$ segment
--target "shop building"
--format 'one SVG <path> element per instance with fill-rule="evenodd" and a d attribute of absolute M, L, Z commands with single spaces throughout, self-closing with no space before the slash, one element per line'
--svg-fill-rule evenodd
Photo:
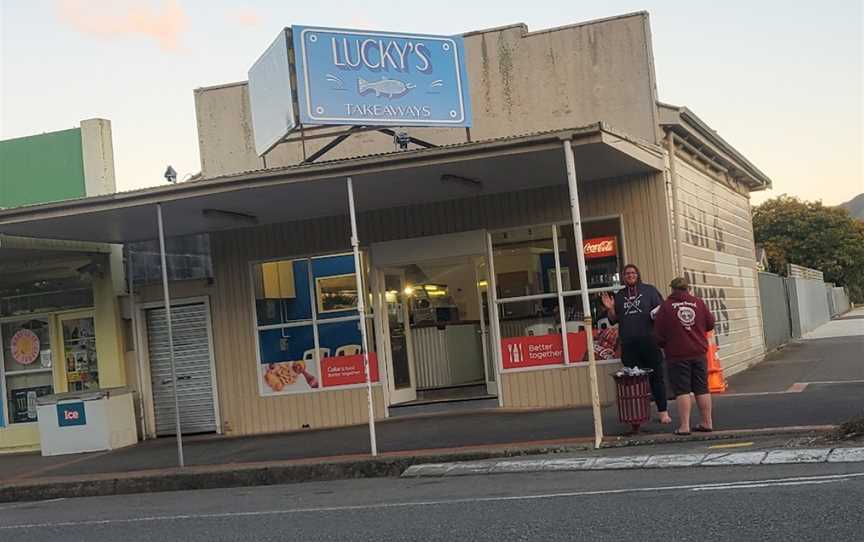
<path fill-rule="evenodd" d="M 601 402 L 612 400 L 611 373 L 619 367 L 614 333 L 597 299 L 601 292 L 616 290 L 624 263 L 637 263 L 645 279 L 664 291 L 673 275 L 686 273 L 717 315 L 719 352 L 728 376 L 759 362 L 765 355 L 748 193 L 770 187 L 770 180 L 691 111 L 658 102 L 648 15 L 641 13 L 531 33 L 520 25 L 465 34 L 464 40 L 473 122 L 470 128 L 410 128 L 402 130 L 422 145 L 398 151 L 391 135 L 360 130 L 320 158 L 310 161 L 339 131 L 327 128 L 277 146 L 260 158 L 255 150 L 246 82 L 195 90 L 202 174 L 196 181 L 85 200 L 0 212 L 0 232 L 111 242 L 133 242 L 154 238 L 158 206 L 170 237 L 209 233 L 213 279 L 172 283 L 172 305 L 196 312 L 198 334 L 186 346 L 201 353 L 187 381 L 208 375 L 211 393 L 190 390 L 181 409 L 181 425 L 195 427 L 196 405 L 213 414 L 215 429 L 228 435 L 243 435 L 362 423 L 368 420 L 360 328 L 364 324 L 369 335 L 373 402 L 376 418 L 394 415 L 416 401 L 475 398 L 505 408 L 544 408 L 592 404 L 581 290 L 588 286 Z M 345 178 L 351 177 L 356 195 L 364 293 L 356 291 Z M 145 316 L 138 319 L 139 355 L 145 372 L 158 364 L 147 341 L 158 335 Z M 584 246 L 577 247 L 568 181 L 576 176 Z M 157 390 L 141 389 L 151 402 L 147 433 L 166 434 L 160 427 Z M 158 292 L 138 292 L 137 305 L 159 311 Z M 579 283 L 577 250 L 587 257 L 587 286 Z M 361 294 L 371 307 L 363 318 L 356 304 Z"/>
<path fill-rule="evenodd" d="M 126 381 L 122 342 L 122 326 L 117 295 L 124 290 L 119 248 L 103 243 L 67 241 L 0 235 L 0 394 L 3 398 L 0 414 L 0 452 L 38 449 L 40 440 L 36 412 L 36 397 L 68 391 L 82 391 L 123 386 Z M 78 128 L 34 136 L 0 141 L 0 208 L 10 208 L 98 195 L 115 191 L 110 122 L 102 119 L 83 120 Z"/>

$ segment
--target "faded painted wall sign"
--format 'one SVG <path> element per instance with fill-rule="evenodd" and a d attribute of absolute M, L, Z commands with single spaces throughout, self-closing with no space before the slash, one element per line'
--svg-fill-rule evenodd
<path fill-rule="evenodd" d="M 684 268 L 684 274 L 692 286 L 693 294 L 702 299 L 716 318 L 714 339 L 719 346 L 720 336 L 728 336 L 731 330 L 729 312 L 726 301 L 727 297 L 726 289 L 722 287 L 715 287 L 707 285 L 708 279 L 705 272 L 699 272 L 693 269 Z"/>
<path fill-rule="evenodd" d="M 303 124 L 430 126 L 466 127 L 471 125 L 471 112 L 462 38 L 396 33 L 353 31 L 326 28 L 293 26 L 293 37 L 296 65 L 300 119 Z"/>
<path fill-rule="evenodd" d="M 687 237 L 687 241 L 692 245 L 704 248 L 716 248 L 717 251 L 724 252 L 726 245 L 724 238 L 724 232 L 718 217 L 714 215 L 713 222 L 713 229 L 708 227 L 708 217 L 706 212 L 700 209 L 697 214 L 691 207 L 685 214 L 684 227 Z M 715 247 L 711 247 L 710 239 L 714 239 Z"/>

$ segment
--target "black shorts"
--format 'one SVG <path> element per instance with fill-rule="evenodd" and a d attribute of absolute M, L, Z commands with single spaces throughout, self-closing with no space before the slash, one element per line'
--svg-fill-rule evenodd
<path fill-rule="evenodd" d="M 662 354 L 653 337 L 649 336 L 622 339 L 622 362 L 625 367 L 632 367 L 649 368 L 657 371 L 661 371 Z"/>
<path fill-rule="evenodd" d="M 709 394 L 707 367 L 707 362 L 705 356 L 697 359 L 679 361 L 667 362 L 668 380 L 674 397 L 691 393 L 697 395 Z"/>

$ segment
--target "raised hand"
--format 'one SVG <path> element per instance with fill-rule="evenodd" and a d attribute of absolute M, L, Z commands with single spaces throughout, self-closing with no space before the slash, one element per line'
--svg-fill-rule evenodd
<path fill-rule="evenodd" d="M 602 304 L 606 309 L 610 311 L 614 310 L 614 298 L 607 293 L 609 292 L 603 292 L 600 296 Z"/>

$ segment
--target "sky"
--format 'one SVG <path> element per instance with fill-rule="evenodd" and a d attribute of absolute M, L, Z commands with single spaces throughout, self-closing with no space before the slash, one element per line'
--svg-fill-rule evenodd
<path fill-rule="evenodd" d="M 753 194 L 753 203 L 784 193 L 836 205 L 864 191 L 864 0 L 835 0 L 830 2 L 729 0 L 719 1 L 535 0 L 531 1 L 483 0 L 418 3 L 385 1 L 291 0 L 230 1 L 221 0 L 0 0 L 0 140 L 75 127 L 84 119 L 97 117 L 111 119 L 118 191 L 162 184 L 166 164 L 172 164 L 182 180 L 200 170 L 193 92 L 194 88 L 244 80 L 249 67 L 284 26 L 299 24 L 450 35 L 520 22 L 535 30 L 642 10 L 649 11 L 660 101 L 688 106 L 775 182 L 773 190 Z"/>

